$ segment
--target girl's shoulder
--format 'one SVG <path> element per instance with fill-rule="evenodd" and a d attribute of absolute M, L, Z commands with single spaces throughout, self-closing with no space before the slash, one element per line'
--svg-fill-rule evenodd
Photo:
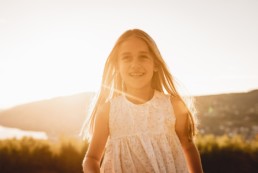
<path fill-rule="evenodd" d="M 100 115 L 104 116 L 107 116 L 108 114 L 107 113 L 109 112 L 110 108 L 110 102 L 109 101 L 101 105 L 100 106 L 97 112 L 97 115 L 102 116 Z"/>
<path fill-rule="evenodd" d="M 166 102 L 166 103 L 171 105 L 173 108 L 174 109 L 179 109 L 185 111 L 187 111 L 186 106 L 182 99 L 179 98 L 170 94 L 168 94 L 161 92 L 157 91 L 156 98 L 157 96 L 158 100 L 162 100 Z"/>
<path fill-rule="evenodd" d="M 171 95 L 169 94 L 165 94 L 167 93 L 161 92 L 156 90 L 155 93 L 155 97 L 160 100 L 160 99 L 167 100 L 171 100 Z"/>
<path fill-rule="evenodd" d="M 123 95 L 119 95 L 117 96 L 116 96 L 113 98 L 109 100 L 109 104 L 113 104 L 118 102 L 118 103 L 122 101 L 123 97 Z"/>
<path fill-rule="evenodd" d="M 186 105 L 182 99 L 177 97 L 171 96 L 170 97 L 170 101 L 173 106 L 182 110 L 185 110 L 187 106 Z"/>

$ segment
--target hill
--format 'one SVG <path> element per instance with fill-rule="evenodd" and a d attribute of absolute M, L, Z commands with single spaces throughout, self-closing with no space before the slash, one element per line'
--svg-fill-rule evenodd
<path fill-rule="evenodd" d="M 46 132 L 48 136 L 53 137 L 61 135 L 77 135 L 80 131 L 80 129 L 87 113 L 89 103 L 95 93 L 88 93 L 81 93 L 69 96 L 58 97 L 56 98 L 34 102 L 17 106 L 0 112 L 0 125 L 8 127 L 13 127 L 18 128 L 23 130 L 42 131 Z"/>
<path fill-rule="evenodd" d="M 0 112 L 0 125 L 10 127 L 18 128 L 24 130 L 45 131 L 49 137 L 54 137 L 62 135 L 74 136 L 78 134 L 87 113 L 89 103 L 95 93 L 80 93 L 75 95 L 61 97 L 20 105 Z M 248 138 L 255 136 L 258 131 L 258 90 L 254 90 L 246 93 L 238 93 L 202 96 L 195 97 L 198 114 L 197 114 L 200 121 L 200 125 L 199 128 L 201 133 L 206 134 L 213 133 L 211 134 L 220 135 L 226 133 L 229 135 L 241 134 Z"/>
<path fill-rule="evenodd" d="M 211 133 L 217 135 L 227 134 L 230 135 L 240 134 L 248 138 L 251 138 L 258 134 L 258 90 L 254 90 L 246 93 L 239 93 L 225 94 L 206 96 L 196 97 L 196 105 L 198 112 L 198 116 L 200 120 L 200 129 L 201 133 L 206 133 L 204 134 Z"/>

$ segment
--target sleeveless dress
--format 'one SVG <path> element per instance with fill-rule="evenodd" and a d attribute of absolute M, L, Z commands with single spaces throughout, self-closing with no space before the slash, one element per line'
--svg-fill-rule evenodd
<path fill-rule="evenodd" d="M 153 98 L 145 103 L 140 105 L 134 104 L 128 100 L 124 95 L 118 96 L 110 101 L 109 125 L 110 135 L 106 147 L 104 158 L 101 167 L 101 172 L 108 173 L 188 173 L 187 165 L 179 139 L 175 131 L 175 117 L 169 96 L 155 90 Z"/>

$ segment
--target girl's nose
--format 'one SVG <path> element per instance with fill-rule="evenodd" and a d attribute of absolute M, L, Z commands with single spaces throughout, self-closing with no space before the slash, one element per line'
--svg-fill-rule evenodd
<path fill-rule="evenodd" d="M 138 58 L 134 58 L 132 62 L 131 63 L 131 68 L 136 68 L 140 67 L 140 60 L 139 62 Z"/>

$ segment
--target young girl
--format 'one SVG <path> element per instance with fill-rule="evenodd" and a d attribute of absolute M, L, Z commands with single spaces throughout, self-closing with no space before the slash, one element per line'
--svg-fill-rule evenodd
<path fill-rule="evenodd" d="M 107 60 L 105 66 L 102 81 L 102 85 L 95 105 L 88 120 L 85 125 L 84 132 L 89 132 L 90 136 L 90 143 L 87 152 L 83 161 L 83 169 L 85 173 L 96 173 L 100 172 L 111 173 L 184 173 L 189 172 L 194 173 L 198 173 L 202 172 L 202 168 L 199 154 L 193 140 L 195 132 L 195 123 L 193 115 L 177 91 L 173 82 L 173 79 L 154 41 L 148 34 L 141 30 L 137 29 L 129 30 L 122 34 L 116 43 Z"/>

